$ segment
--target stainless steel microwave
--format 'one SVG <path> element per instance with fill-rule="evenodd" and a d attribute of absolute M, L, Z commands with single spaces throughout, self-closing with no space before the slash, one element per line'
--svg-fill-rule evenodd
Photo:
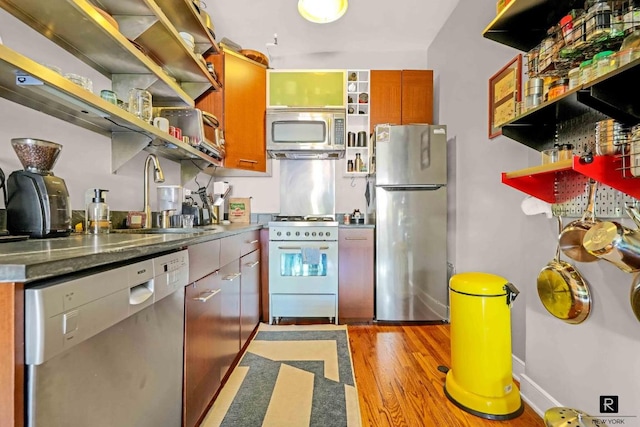
<path fill-rule="evenodd" d="M 345 141 L 346 112 L 344 108 L 325 108 L 271 108 L 266 111 L 266 139 L 267 151 L 271 157 L 279 159 L 336 159 L 344 157 Z"/>

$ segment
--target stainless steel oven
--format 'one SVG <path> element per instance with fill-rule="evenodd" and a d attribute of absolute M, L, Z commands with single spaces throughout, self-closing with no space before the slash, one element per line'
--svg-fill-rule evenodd
<path fill-rule="evenodd" d="M 330 322 L 337 322 L 338 292 L 338 225 L 333 219 L 325 221 L 321 220 L 311 220 L 302 218 L 298 220 L 275 221 L 269 224 L 269 283 L 270 323 L 278 323 L 281 318 L 315 317 L 328 317 Z"/>

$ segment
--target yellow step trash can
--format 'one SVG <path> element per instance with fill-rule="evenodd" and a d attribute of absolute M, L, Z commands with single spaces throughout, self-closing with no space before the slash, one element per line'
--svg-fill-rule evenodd
<path fill-rule="evenodd" d="M 522 414 L 524 408 L 517 385 L 513 383 L 512 370 L 510 307 L 519 292 L 508 280 L 496 275 L 478 272 L 459 273 L 451 277 L 449 286 L 450 312 L 451 366 L 447 373 L 444 388 L 445 395 L 457 406 L 473 415 L 492 420 L 506 420 L 515 418 Z"/>

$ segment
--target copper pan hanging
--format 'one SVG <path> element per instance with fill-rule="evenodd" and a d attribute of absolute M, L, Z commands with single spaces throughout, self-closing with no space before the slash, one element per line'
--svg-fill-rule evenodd
<path fill-rule="evenodd" d="M 581 275 L 570 263 L 560 260 L 560 245 L 556 249 L 556 256 L 540 272 L 537 279 L 537 289 L 540 300 L 547 311 L 553 316 L 571 324 L 580 324 L 590 315 L 591 299 L 588 285 Z M 562 230 L 562 219 L 558 216 L 559 229 Z"/>

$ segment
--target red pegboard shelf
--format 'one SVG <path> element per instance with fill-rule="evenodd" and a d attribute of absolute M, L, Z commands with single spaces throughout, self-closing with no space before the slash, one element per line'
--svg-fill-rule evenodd
<path fill-rule="evenodd" d="M 502 172 L 502 183 L 549 203 L 559 203 L 563 200 L 557 200 L 555 189 L 557 173 L 576 173 L 595 180 L 636 198 L 640 198 L 640 180 L 632 177 L 624 177 L 622 169 L 623 165 L 622 158 L 617 156 L 594 156 L 592 162 L 588 163 L 583 162 L 580 157 L 575 156 L 571 159 L 510 172 Z"/>

